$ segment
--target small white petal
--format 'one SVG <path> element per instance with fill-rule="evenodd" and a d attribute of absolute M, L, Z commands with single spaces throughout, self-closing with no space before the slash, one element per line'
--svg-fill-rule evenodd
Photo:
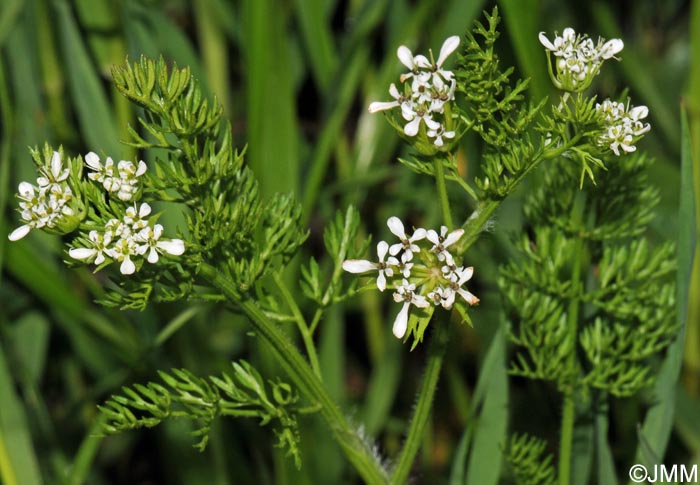
<path fill-rule="evenodd" d="M 395 84 L 393 83 L 391 83 L 389 88 L 389 92 L 392 97 L 396 99 L 400 98 L 400 94 Z"/>
<path fill-rule="evenodd" d="M 153 264 L 158 262 L 159 258 L 158 254 L 155 248 L 151 248 L 148 255 L 147 260 L 149 263 Z"/>
<path fill-rule="evenodd" d="M 439 69 L 450 54 L 456 50 L 460 43 L 460 36 L 451 36 L 446 39 L 443 44 L 440 51 L 439 57 L 436 64 Z"/>
<path fill-rule="evenodd" d="M 413 234 L 410 239 L 411 242 L 417 241 L 426 238 L 427 232 L 424 228 L 417 228 Z M 419 249 L 415 249 L 416 252 Z"/>
<path fill-rule="evenodd" d="M 400 311 L 397 315 L 393 326 L 392 331 L 395 337 L 400 339 L 404 337 L 407 329 L 409 307 L 411 303 L 405 302 Z"/>
<path fill-rule="evenodd" d="M 642 105 L 632 108 L 629 112 L 629 117 L 636 121 L 647 117 L 649 111 L 647 106 Z"/>
<path fill-rule="evenodd" d="M 547 50 L 554 51 L 556 50 L 556 48 L 547 37 L 546 38 L 545 32 L 540 32 L 539 35 L 539 40 L 540 42 Z"/>
<path fill-rule="evenodd" d="M 122 274 L 129 275 L 133 274 L 135 271 L 135 266 L 128 256 L 125 258 L 120 266 L 120 271 Z"/>
<path fill-rule="evenodd" d="M 443 246 L 447 247 L 453 244 L 459 240 L 462 236 L 464 234 L 464 230 L 460 228 L 449 233 L 445 239 L 443 243 Z"/>
<path fill-rule="evenodd" d="M 61 174 L 62 163 L 59 152 L 54 151 L 52 156 L 51 163 L 51 171 L 54 177 L 54 179 L 58 179 Z"/>
<path fill-rule="evenodd" d="M 604 44 L 601 49 L 601 56 L 604 59 L 608 59 L 614 56 L 623 50 L 624 44 L 621 39 L 611 39 Z"/>
<path fill-rule="evenodd" d="M 178 256 L 183 254 L 185 250 L 184 241 L 176 239 L 160 241 L 156 242 L 156 247 L 169 254 Z"/>
<path fill-rule="evenodd" d="M 35 194 L 34 191 L 34 187 L 29 183 L 24 181 L 19 184 L 18 189 L 20 196 L 27 198 L 33 198 Z"/>
<path fill-rule="evenodd" d="M 404 46 L 400 46 L 397 50 L 397 56 L 402 64 L 411 70 L 415 69 L 414 68 L 414 61 L 413 56 L 411 51 L 408 47 Z"/>
<path fill-rule="evenodd" d="M 387 221 L 387 225 L 391 232 L 400 239 L 405 239 L 406 237 L 403 223 L 398 217 L 392 216 Z M 392 253 L 393 256 L 396 253 Z"/>
<path fill-rule="evenodd" d="M 393 101 L 391 102 L 373 102 L 370 104 L 368 109 L 369 113 L 375 113 L 380 111 L 389 110 L 399 106 L 399 101 Z"/>
<path fill-rule="evenodd" d="M 379 271 L 379 274 L 377 278 L 377 286 L 379 290 L 383 292 L 386 288 L 386 278 L 384 272 L 385 271 Z"/>
<path fill-rule="evenodd" d="M 459 288 L 458 293 L 466 300 L 469 305 L 473 305 L 478 304 L 480 300 L 476 296 L 469 292 L 465 290 Z"/>
<path fill-rule="evenodd" d="M 151 212 L 151 208 L 149 204 L 144 202 L 145 203 L 142 203 L 139 209 L 139 216 L 140 218 L 144 218 L 148 216 Z"/>
<path fill-rule="evenodd" d="M 410 137 L 416 136 L 419 130 L 419 127 L 421 118 L 419 117 L 415 117 L 415 118 L 404 126 L 404 134 Z"/>
<path fill-rule="evenodd" d="M 380 241 L 377 245 L 377 253 L 379 261 L 384 261 L 384 259 L 388 251 L 389 247 L 388 243 L 384 241 Z"/>
<path fill-rule="evenodd" d="M 438 233 L 432 229 L 427 231 L 426 236 L 427 240 L 429 241 L 435 245 L 437 245 L 440 243 Z"/>
<path fill-rule="evenodd" d="M 84 158 L 86 165 L 93 170 L 98 171 L 102 169 L 101 163 L 97 154 L 93 152 L 89 152 Z"/>
<path fill-rule="evenodd" d="M 459 282 L 458 281 L 459 286 L 461 286 L 466 282 L 472 278 L 474 271 L 474 267 L 469 267 L 464 269 L 463 269 L 460 275 Z"/>
<path fill-rule="evenodd" d="M 97 254 L 97 250 L 88 248 L 73 248 L 69 250 L 70 257 L 80 260 L 87 260 L 93 258 Z"/>
<path fill-rule="evenodd" d="M 362 273 L 374 270 L 378 269 L 377 268 L 376 264 L 366 260 L 345 260 L 342 265 L 343 269 L 348 272 L 353 273 Z"/>
<path fill-rule="evenodd" d="M 31 228 L 31 226 L 25 224 L 17 228 L 9 234 L 8 239 L 11 241 L 16 241 L 23 238 L 24 237 L 30 232 Z"/>
<path fill-rule="evenodd" d="M 418 67 L 426 69 L 432 67 L 430 62 L 425 56 L 421 55 L 416 55 L 413 60 L 415 68 L 416 67 Z"/>

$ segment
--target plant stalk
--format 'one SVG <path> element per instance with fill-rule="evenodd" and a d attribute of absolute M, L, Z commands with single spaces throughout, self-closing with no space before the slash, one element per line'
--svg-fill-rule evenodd
<path fill-rule="evenodd" d="M 236 304 L 249 318 L 255 330 L 272 349 L 282 366 L 304 397 L 320 406 L 320 412 L 346 456 L 356 469 L 366 484 L 384 484 L 388 482 L 387 474 L 368 445 L 350 424 L 340 409 L 328 394 L 320 380 L 297 349 L 252 300 L 239 301 L 234 284 L 223 274 L 209 264 L 203 263 L 199 266 L 199 275 L 222 292 L 231 302 Z"/>
<path fill-rule="evenodd" d="M 433 400 L 450 337 L 452 327 L 448 313 L 444 313 L 444 318 L 439 318 L 431 341 L 426 369 L 422 379 L 417 401 L 411 421 L 409 431 L 397 465 L 391 478 L 391 484 L 403 484 L 407 481 L 416 455 L 420 447 L 425 429 L 429 419 Z"/>

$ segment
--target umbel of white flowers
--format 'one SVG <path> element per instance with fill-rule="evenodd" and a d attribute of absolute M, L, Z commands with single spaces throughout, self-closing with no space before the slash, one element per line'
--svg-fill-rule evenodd
<path fill-rule="evenodd" d="M 377 245 L 377 262 L 365 260 L 347 260 L 343 262 L 343 270 L 354 273 L 378 272 L 376 283 L 378 290 L 385 291 L 389 279 L 394 290 L 393 299 L 402 306 L 394 321 L 392 332 L 398 338 L 402 338 L 406 335 L 410 307 L 426 308 L 431 304 L 448 309 L 452 308 L 458 295 L 469 305 L 476 305 L 480 300 L 463 286 L 470 280 L 474 272 L 473 267 L 458 266 L 448 248 L 457 242 L 465 232 L 460 228 L 449 232 L 447 226 L 442 226 L 439 234 L 434 230 L 418 228 L 409 236 L 405 231 L 404 225 L 398 217 L 390 217 L 387 222 L 389 229 L 400 240 L 391 245 L 385 241 L 380 241 Z"/>
<path fill-rule="evenodd" d="M 137 263 L 141 257 L 150 263 L 157 263 L 161 254 L 182 255 L 186 249 L 182 239 L 167 239 L 162 237 L 164 229 L 161 224 L 152 224 L 147 218 L 151 213 L 151 206 L 143 201 L 137 209 L 135 204 L 125 207 L 120 219 L 108 214 L 100 214 L 105 220 L 93 220 L 81 226 L 88 233 L 77 237 L 68 253 L 71 258 L 101 266 L 113 262 L 120 262 L 120 272 L 126 275 L 133 274 L 137 269 Z M 36 181 L 36 186 L 26 182 L 19 183 L 19 208 L 23 224 L 9 235 L 10 241 L 16 241 L 24 237 L 33 229 L 47 229 L 60 234 L 68 234 L 80 224 L 85 214 L 78 215 L 70 205 L 74 198 L 68 183 L 71 168 L 64 168 L 60 153 L 54 151 L 50 163 L 39 168 L 40 175 Z M 110 157 L 103 166 L 95 153 L 91 152 L 85 156 L 85 165 L 93 171 L 87 175 L 89 179 L 101 184 L 107 194 L 115 195 L 120 202 L 135 202 L 141 193 L 140 179 L 148 169 L 144 161 L 137 163 L 122 160 L 116 166 Z M 111 208 L 120 206 L 110 203 Z"/>
<path fill-rule="evenodd" d="M 456 83 L 453 72 L 443 68 L 444 61 L 459 47 L 460 40 L 459 36 L 451 36 L 444 41 L 437 61 L 433 60 L 431 51 L 430 60 L 422 55 L 414 55 L 408 47 L 400 46 L 397 51 L 397 55 L 402 64 L 408 68 L 409 72 L 401 75 L 402 90 L 392 83 L 389 88 L 389 93 L 394 100 L 386 102 L 372 102 L 369 106 L 369 113 L 400 108 L 402 117 L 406 123 L 403 129 L 404 134 L 409 137 L 414 137 L 419 134 L 421 125 L 425 125 L 425 134 L 437 148 L 444 146 L 446 139 L 453 139 L 456 131 L 448 129 L 452 124 L 446 109 L 447 105 L 454 100 Z"/>
<path fill-rule="evenodd" d="M 68 185 L 70 170 L 64 167 L 59 152 L 54 151 L 49 164 L 39 168 L 40 175 L 36 180 L 36 186 L 24 181 L 19 184 L 18 193 L 20 218 L 23 224 L 11 232 L 8 237 L 10 241 L 16 241 L 23 238 L 33 229 L 56 229 L 69 218 L 75 215 L 75 210 L 69 205 L 73 198 L 72 190 Z"/>
<path fill-rule="evenodd" d="M 556 35 L 553 41 L 548 40 L 544 32 L 540 32 L 539 39 L 549 54 L 554 55 L 554 62 L 549 58 L 549 71 L 551 79 L 557 88 L 572 92 L 581 92 L 588 88 L 595 76 L 599 73 L 601 65 L 604 61 L 615 57 L 624 47 L 623 41 L 619 39 L 613 39 L 606 41 L 600 37 L 596 43 L 586 35 L 578 35 L 571 27 L 564 29 L 562 36 Z"/>
<path fill-rule="evenodd" d="M 644 134 L 650 130 L 650 124 L 641 122 L 648 116 L 648 108 L 644 105 L 633 107 L 607 99 L 601 104 L 596 104 L 596 109 L 602 117 L 605 124 L 605 131 L 598 137 L 597 142 L 600 146 L 608 146 L 618 157 L 622 152 L 629 153 L 636 151 L 634 143 L 640 139 Z"/>

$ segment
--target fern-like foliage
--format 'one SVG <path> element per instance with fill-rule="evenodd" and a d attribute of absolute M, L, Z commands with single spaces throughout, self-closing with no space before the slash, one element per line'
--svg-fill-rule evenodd
<path fill-rule="evenodd" d="M 478 187 L 491 198 L 502 198 L 512 191 L 518 181 L 534 164 L 539 151 L 530 140 L 530 133 L 539 112 L 544 105 L 544 100 L 535 106 L 524 103 L 528 80 L 519 80 L 512 86 L 510 78 L 515 68 L 502 68 L 494 47 L 499 35 L 497 28 L 499 21 L 498 9 L 494 8 L 491 15 L 485 13 L 486 25 L 476 21 L 473 31 L 466 34 L 466 49 L 459 59 L 459 67 L 456 71 L 458 79 L 457 88 L 466 98 L 465 116 L 467 125 L 479 135 L 485 144 L 482 166 L 483 176 L 475 181 Z"/>
<path fill-rule="evenodd" d="M 301 228 L 301 208 L 291 195 L 278 194 L 267 200 L 262 199 L 256 179 L 244 162 L 243 154 L 233 147 L 230 123 L 222 118 L 222 110 L 218 103 L 207 100 L 188 68 L 168 67 L 162 58 L 156 61 L 143 57 L 137 62 L 129 62 L 113 69 L 113 79 L 119 92 L 143 108 L 143 114 L 138 120 L 140 127 L 128 127 L 132 138 L 128 143 L 139 149 L 158 148 L 163 150 L 164 158 L 158 158 L 143 190 L 158 200 L 180 203 L 186 207 L 188 268 L 181 268 L 178 278 L 170 278 L 155 271 L 120 281 L 121 290 L 110 294 L 106 302 L 125 307 L 142 309 L 153 295 L 168 300 L 180 299 L 193 293 L 193 284 L 178 284 L 177 281 L 192 281 L 199 261 L 217 262 L 219 269 L 230 278 L 240 300 L 247 299 L 262 276 L 278 269 L 288 261 L 307 237 L 307 231 Z M 155 285 L 165 287 L 154 292 Z"/>
<path fill-rule="evenodd" d="M 106 419 L 101 429 L 106 435 L 144 427 L 154 427 L 166 419 L 181 418 L 192 420 L 197 428 L 191 433 L 198 441 L 193 445 L 202 452 L 207 447 L 209 433 L 213 422 L 218 416 L 257 418 L 262 426 L 273 423 L 278 447 L 285 449 L 288 456 L 292 457 L 297 467 L 301 467 L 301 456 L 299 447 L 300 437 L 297 421 L 299 397 L 290 385 L 279 380 L 265 382 L 257 371 L 246 361 L 232 363 L 233 372 L 201 379 L 185 369 L 173 369 L 170 373 L 158 372 L 163 384 L 154 382 L 122 388 L 123 395 L 113 396 L 98 409 Z"/>
<path fill-rule="evenodd" d="M 668 346 L 675 333 L 673 273 L 675 269 L 673 246 L 669 243 L 652 248 L 642 236 L 658 199 L 656 191 L 649 186 L 645 170 L 650 162 L 637 154 L 607 163 L 610 170 L 596 174 L 598 185 L 588 185 L 581 192 L 569 182 L 579 168 L 565 158 L 557 161 L 555 169 L 549 172 L 544 184 L 531 195 L 526 205 L 525 213 L 532 226 L 531 235 L 523 237 L 519 244 L 521 258 L 506 265 L 501 272 L 500 285 L 514 319 L 511 336 L 518 349 L 512 369 L 515 375 L 555 382 L 561 392 L 570 393 L 572 389 L 601 391 L 618 397 L 629 396 L 650 385 L 653 379 L 653 357 Z"/>
<path fill-rule="evenodd" d="M 518 485 L 556 485 L 557 481 L 556 475 L 551 454 L 547 453 L 546 448 L 547 445 L 545 441 L 523 434 L 519 435 L 515 434 L 509 438 L 504 448 L 504 457 L 510 468 L 513 476 L 514 482 Z"/>

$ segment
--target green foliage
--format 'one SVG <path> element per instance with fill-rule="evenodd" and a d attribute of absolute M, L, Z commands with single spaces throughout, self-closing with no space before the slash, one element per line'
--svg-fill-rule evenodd
<path fill-rule="evenodd" d="M 465 118 L 468 127 L 478 134 L 485 144 L 481 169 L 484 175 L 476 180 L 476 185 L 490 197 L 503 198 L 514 189 L 522 175 L 534 166 L 537 153 L 529 134 L 538 114 L 544 105 L 545 99 L 534 106 L 524 103 L 528 80 L 518 80 L 513 87 L 509 79 L 515 68 L 501 69 L 499 58 L 495 51 L 495 44 L 500 34 L 497 29 L 500 19 L 496 7 L 492 14 L 485 13 L 487 26 L 477 21 L 474 30 L 466 35 L 467 44 L 463 55 L 459 55 L 458 89 L 466 97 Z"/>
<path fill-rule="evenodd" d="M 675 269 L 673 245 L 667 243 L 652 251 L 645 239 L 629 239 L 642 233 L 653 212 L 657 197 L 642 171 L 649 163 L 643 156 L 632 155 L 610 164 L 610 170 L 599 175 L 600 187 L 590 186 L 579 192 L 564 180 L 575 170 L 568 159 L 557 162 L 557 170 L 550 171 L 542 187 L 535 191 L 526 204 L 525 212 L 533 227 L 532 236 L 524 236 L 519 244 L 521 259 L 508 263 L 501 272 L 500 285 L 517 321 L 511 339 L 520 349 L 512 373 L 530 378 L 554 381 L 562 392 L 569 393 L 572 386 L 594 388 L 620 397 L 632 395 L 651 383 L 653 356 L 667 347 L 675 334 L 674 310 L 675 292 L 672 276 Z M 582 311 L 572 333 L 572 305 L 583 307 Z M 583 265 L 579 278 L 575 276 L 575 265 Z M 573 216 L 571 210 L 582 213 L 582 217 Z"/>
<path fill-rule="evenodd" d="M 308 267 L 302 266 L 301 270 L 302 278 L 300 284 L 305 296 L 313 301 L 321 308 L 340 302 L 356 293 L 357 281 L 353 280 L 346 288 L 343 287 L 342 274 L 342 265 L 345 260 L 358 258 L 366 251 L 370 243 L 369 238 L 358 246 L 356 242 L 360 225 L 360 219 L 358 210 L 349 205 L 344 215 L 341 211 L 336 212 L 336 216 L 326 227 L 324 231 L 324 242 L 326 250 L 332 261 L 332 273 L 328 276 L 323 275 L 320 266 L 314 257 L 310 258 Z"/>
<path fill-rule="evenodd" d="M 105 434 L 114 434 L 143 427 L 155 427 L 166 419 L 181 418 L 192 420 L 197 428 L 191 433 L 198 441 L 193 445 L 202 452 L 206 448 L 213 421 L 220 416 L 259 418 L 261 427 L 274 422 L 277 446 L 285 450 L 287 455 L 293 458 L 297 468 L 301 467 L 300 435 L 297 420 L 299 397 L 290 385 L 279 380 L 265 382 L 256 369 L 245 361 L 232 363 L 233 374 L 223 373 L 219 376 L 200 378 L 185 369 L 173 369 L 170 374 L 160 370 L 159 375 L 165 385 L 153 382 L 122 387 L 122 395 L 113 396 L 98 409 L 106 419 L 101 427 Z"/>
<path fill-rule="evenodd" d="M 511 469 L 515 484 L 520 485 L 554 485 L 558 483 L 555 471 L 552 462 L 552 456 L 546 451 L 547 445 L 545 441 L 523 434 L 519 435 L 515 434 L 510 437 L 504 448 L 504 452 L 505 458 Z"/>
<path fill-rule="evenodd" d="M 134 308 L 143 308 L 157 285 L 159 300 L 171 300 L 197 295 L 193 290 L 193 276 L 200 261 L 219 261 L 223 263 L 220 268 L 232 281 L 240 300 L 247 298 L 256 284 L 265 275 L 278 270 L 289 261 L 309 233 L 301 227 L 301 209 L 292 195 L 275 195 L 269 200 L 263 200 L 257 182 L 238 151 L 233 147 L 230 122 L 222 120 L 222 109 L 217 103 L 208 101 L 188 69 L 174 66 L 169 70 L 162 56 L 157 62 L 142 56 L 139 62 L 126 64 L 113 70 L 114 84 L 123 95 L 143 108 L 145 113 L 137 120 L 147 135 L 143 136 L 131 126 L 132 146 L 139 148 L 159 148 L 165 150 L 166 159 L 157 159 L 155 171 L 147 180 L 146 191 L 153 197 L 170 202 L 178 202 L 186 206 L 187 231 L 190 236 L 184 268 L 178 276 L 179 285 L 161 275 L 150 275 L 141 281 L 128 280 L 120 283 L 122 291 L 110 293 L 109 303 Z"/>

